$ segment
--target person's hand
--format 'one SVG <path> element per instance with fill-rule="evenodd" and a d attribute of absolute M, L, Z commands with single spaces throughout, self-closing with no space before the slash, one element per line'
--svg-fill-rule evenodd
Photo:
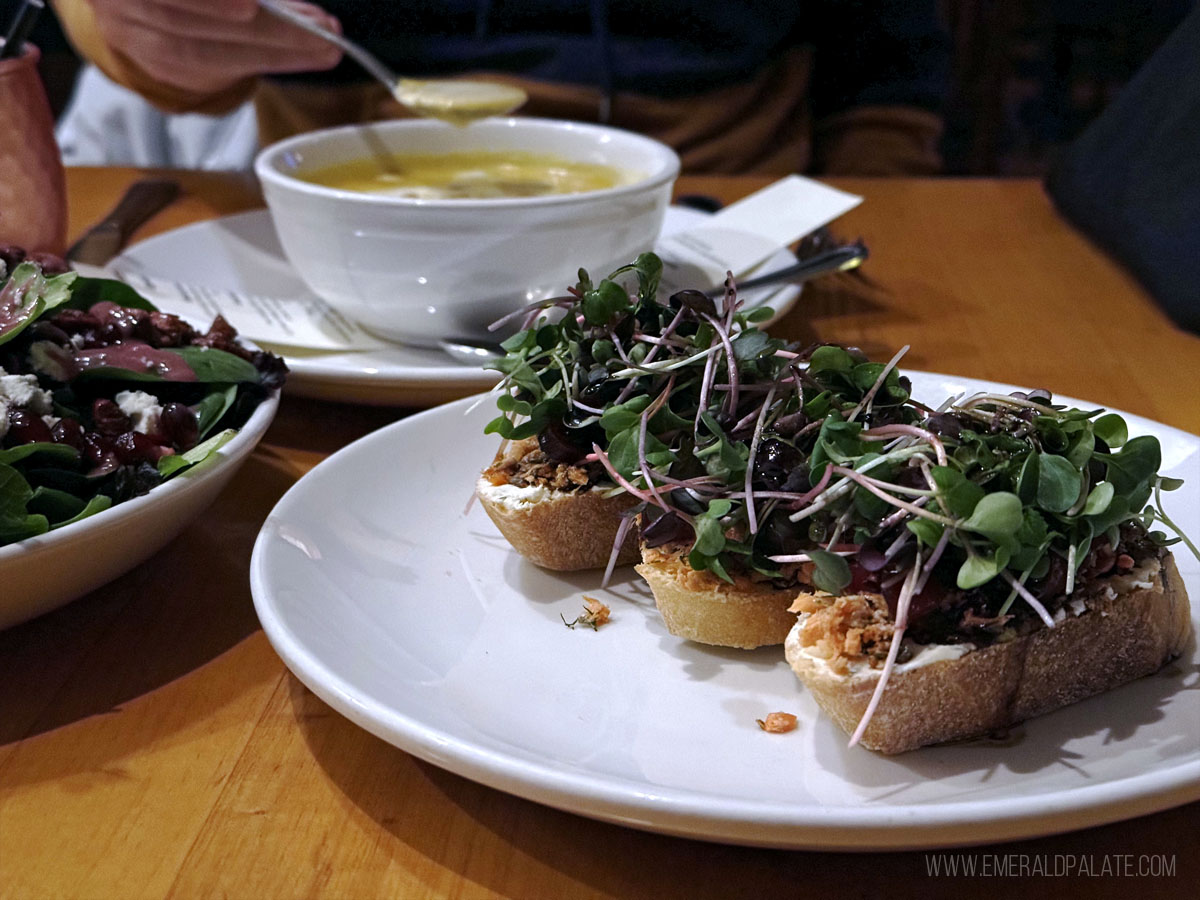
<path fill-rule="evenodd" d="M 337 64 L 342 53 L 335 47 L 263 11 L 253 0 L 91 0 L 96 20 L 106 44 L 131 60 L 150 77 L 172 87 L 199 93 L 216 93 L 253 75 L 328 69 Z M 337 20 L 312 3 L 290 2 L 291 6 L 323 24 L 339 30 Z"/>

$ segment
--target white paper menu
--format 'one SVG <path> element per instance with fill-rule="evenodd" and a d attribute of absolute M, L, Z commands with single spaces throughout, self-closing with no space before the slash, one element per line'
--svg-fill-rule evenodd
<path fill-rule="evenodd" d="M 656 250 L 664 262 L 663 287 L 668 291 L 697 287 L 705 289 L 720 286 L 729 271 L 736 277 L 746 274 L 779 250 L 832 221 L 862 202 L 862 198 L 798 175 L 792 174 L 719 211 L 708 220 L 688 230 L 661 238 Z"/>

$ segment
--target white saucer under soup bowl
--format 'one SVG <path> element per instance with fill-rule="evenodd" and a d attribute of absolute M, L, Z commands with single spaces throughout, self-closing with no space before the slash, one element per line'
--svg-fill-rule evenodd
<path fill-rule="evenodd" d="M 483 337 L 490 322 L 530 302 L 560 294 L 582 265 L 591 272 L 608 272 L 655 245 L 680 165 L 671 148 L 645 137 L 608 127 L 552 120 L 505 118 L 487 120 L 462 128 L 428 120 L 404 120 L 317 131 L 288 139 L 262 150 L 254 165 L 285 254 L 308 286 L 333 306 L 385 338 L 429 347 L 448 336 Z M 426 155 L 471 152 L 519 152 L 609 166 L 620 172 L 616 186 L 576 193 L 518 197 L 429 199 L 335 188 L 305 180 L 306 174 L 357 160 Z"/>

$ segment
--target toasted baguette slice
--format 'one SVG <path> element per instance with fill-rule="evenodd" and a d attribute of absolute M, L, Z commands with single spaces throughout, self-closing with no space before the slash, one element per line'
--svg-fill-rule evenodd
<path fill-rule="evenodd" d="M 482 506 L 505 538 L 525 558 L 544 568 L 565 571 L 607 567 L 621 519 L 621 512 L 636 503 L 636 499 L 625 493 L 607 497 L 601 491 L 587 490 L 572 492 L 536 487 L 517 488 L 510 485 L 496 485 L 482 475 L 476 484 L 476 494 Z M 630 527 L 618 556 L 617 565 L 626 565 L 636 562 L 639 557 L 636 527 Z"/>
<path fill-rule="evenodd" d="M 789 609 L 797 595 L 798 588 L 780 589 L 767 582 L 755 582 L 743 577 L 736 577 L 732 585 L 709 572 L 693 570 L 684 557 L 687 549 L 672 545 L 656 548 L 642 547 L 642 563 L 635 567 L 651 587 L 659 611 L 670 634 L 700 643 L 744 649 L 783 644 L 797 617 Z"/>
<path fill-rule="evenodd" d="M 1042 628 L 1008 642 L 964 651 L 969 645 L 932 645 L 894 669 L 860 743 L 884 754 L 900 753 L 930 744 L 982 735 L 1065 706 L 1155 672 L 1184 649 L 1192 630 L 1187 593 L 1171 555 L 1144 560 L 1132 574 L 1112 579 L 1114 591 L 1067 610 L 1053 629 Z M 881 674 L 862 659 L 852 660 L 832 654 L 821 619 L 802 612 L 785 645 L 787 660 L 824 711 L 848 734 L 856 729 Z M 853 599 L 839 597 L 835 604 Z"/>

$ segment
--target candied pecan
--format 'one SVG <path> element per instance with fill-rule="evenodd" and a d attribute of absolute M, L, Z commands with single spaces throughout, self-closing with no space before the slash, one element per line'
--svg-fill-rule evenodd
<path fill-rule="evenodd" d="M 52 253 L 44 252 L 35 252 L 28 255 L 27 259 L 40 265 L 44 275 L 49 277 L 65 273 L 70 271 L 70 266 L 62 257 Z"/>
<path fill-rule="evenodd" d="M 184 346 L 193 340 L 197 333 L 193 327 L 177 316 L 157 311 L 152 311 L 149 317 L 150 333 L 146 341 L 155 348 Z"/>

